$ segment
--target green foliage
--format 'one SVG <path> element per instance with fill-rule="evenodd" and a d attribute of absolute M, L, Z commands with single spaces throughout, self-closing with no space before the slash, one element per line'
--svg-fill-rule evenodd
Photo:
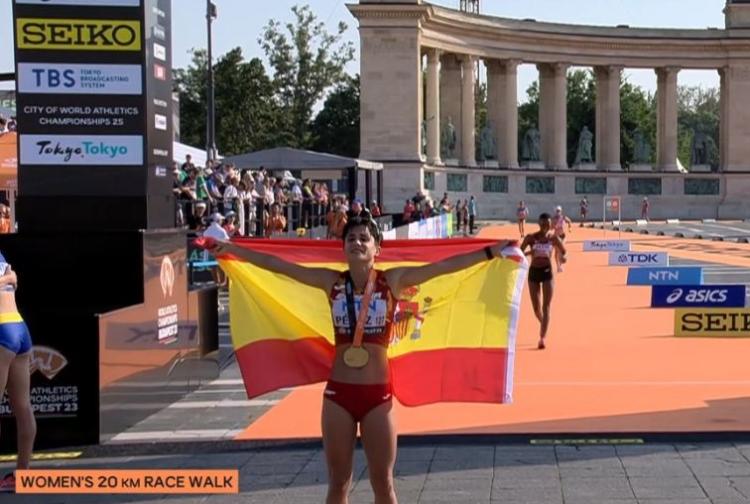
<path fill-rule="evenodd" d="M 264 148 L 274 143 L 277 136 L 279 111 L 274 99 L 274 88 L 265 71 L 262 61 L 256 58 L 245 62 L 240 48 L 235 48 L 219 58 L 214 65 L 215 83 L 217 147 L 222 155 L 231 155 Z M 206 146 L 206 115 L 207 55 L 205 50 L 194 50 L 191 64 L 186 69 L 176 69 L 174 73 L 174 87 L 180 98 L 181 139 L 184 143 L 199 147 Z"/>
<path fill-rule="evenodd" d="M 341 38 L 347 27 L 345 23 L 339 23 L 336 34 L 330 34 L 307 5 L 291 7 L 296 22 L 284 25 L 275 20 L 270 19 L 258 41 L 265 52 L 274 71 L 273 80 L 277 99 L 281 109 L 281 126 L 291 146 L 307 147 L 311 142 L 310 124 L 314 106 L 324 95 L 325 91 L 345 77 L 344 66 L 354 58 L 354 47 L 351 42 L 341 43 Z"/>
<path fill-rule="evenodd" d="M 720 163 L 718 150 L 719 140 L 720 110 L 720 91 L 715 88 L 692 87 L 680 86 L 678 90 L 678 157 L 684 166 L 689 167 L 692 163 L 692 141 L 695 133 L 704 133 L 712 140 L 713 145 L 709 152 L 708 160 L 710 165 L 716 168 Z"/>
<path fill-rule="evenodd" d="M 693 132 L 702 132 L 709 136 L 718 147 L 719 143 L 720 96 L 718 89 L 679 86 L 678 91 L 678 158 L 688 168 L 691 164 Z M 634 157 L 634 137 L 636 130 L 640 129 L 651 148 L 651 162 L 656 163 L 656 96 L 623 79 L 620 86 L 621 126 L 621 163 L 624 167 L 632 164 Z M 575 158 L 580 132 L 585 125 L 594 133 L 596 126 L 596 82 L 592 72 L 588 70 L 574 70 L 568 73 L 567 85 L 568 101 L 567 115 L 568 121 L 567 136 L 568 160 L 571 164 Z M 527 90 L 527 101 L 519 106 L 519 143 L 527 130 L 533 127 L 538 128 L 539 106 L 539 83 L 535 80 Z M 719 149 L 712 149 L 708 156 L 713 167 L 719 164 Z M 600 139 L 594 137 L 594 144 Z"/>
<path fill-rule="evenodd" d="M 327 98 L 323 108 L 312 123 L 312 149 L 316 151 L 325 152 L 352 157 L 358 157 L 360 149 L 360 80 L 358 75 L 353 78 L 347 77 Z"/>

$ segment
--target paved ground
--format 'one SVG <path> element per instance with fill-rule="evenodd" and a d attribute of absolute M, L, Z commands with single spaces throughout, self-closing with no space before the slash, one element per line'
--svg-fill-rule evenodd
<path fill-rule="evenodd" d="M 733 504 L 750 502 L 750 445 L 728 444 L 671 445 L 667 444 L 612 446 L 535 446 L 480 444 L 461 445 L 429 444 L 421 446 L 401 446 L 396 471 L 397 492 L 401 503 L 444 503 L 459 504 L 500 502 L 510 504 Z M 325 467 L 321 449 L 252 450 L 214 453 L 84 459 L 53 464 L 70 468 L 239 468 L 241 494 L 228 496 L 15 496 L 7 502 L 32 504 L 158 502 L 179 504 L 218 503 L 270 504 L 275 503 L 323 503 L 325 494 Z M 355 482 L 351 496 L 351 503 L 373 503 L 373 497 L 367 479 L 367 470 L 362 452 L 356 453 Z"/>
<path fill-rule="evenodd" d="M 700 222 L 691 221 L 668 223 L 662 221 L 658 222 L 651 222 L 639 225 L 635 222 L 624 222 L 618 226 L 606 226 L 610 229 L 630 230 L 650 234 L 662 234 L 668 236 L 739 242 L 746 243 L 750 240 L 750 221 L 704 221 Z M 601 227 L 601 223 L 596 223 L 597 227 Z"/>

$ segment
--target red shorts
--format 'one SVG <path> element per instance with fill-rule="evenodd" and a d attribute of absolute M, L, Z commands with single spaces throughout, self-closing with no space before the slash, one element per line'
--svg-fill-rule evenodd
<path fill-rule="evenodd" d="M 378 406 L 392 401 L 392 388 L 390 383 L 376 384 L 361 384 L 340 382 L 329 380 L 324 393 L 324 397 L 332 401 L 342 407 L 351 415 L 355 422 L 361 422 L 368 413 Z"/>

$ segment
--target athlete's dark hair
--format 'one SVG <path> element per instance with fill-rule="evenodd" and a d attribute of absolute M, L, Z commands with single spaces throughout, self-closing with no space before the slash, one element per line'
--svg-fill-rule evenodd
<path fill-rule="evenodd" d="M 550 213 L 543 212 L 545 213 L 540 214 L 538 221 L 539 220 L 551 219 Z"/>
<path fill-rule="evenodd" d="M 363 209 L 358 215 L 354 215 L 352 212 L 348 212 L 348 219 L 343 230 L 343 241 L 345 241 L 349 232 L 354 228 L 360 226 L 364 226 L 368 229 L 378 245 L 382 242 L 382 236 L 378 224 L 372 217 L 368 209 L 363 208 Z"/>

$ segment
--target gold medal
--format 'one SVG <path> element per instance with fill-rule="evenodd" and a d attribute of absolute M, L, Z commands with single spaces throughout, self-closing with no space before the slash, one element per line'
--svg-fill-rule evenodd
<path fill-rule="evenodd" d="M 344 362 L 348 367 L 355 368 L 362 368 L 367 365 L 369 358 L 369 352 L 363 346 L 349 346 L 344 353 L 343 358 Z"/>

